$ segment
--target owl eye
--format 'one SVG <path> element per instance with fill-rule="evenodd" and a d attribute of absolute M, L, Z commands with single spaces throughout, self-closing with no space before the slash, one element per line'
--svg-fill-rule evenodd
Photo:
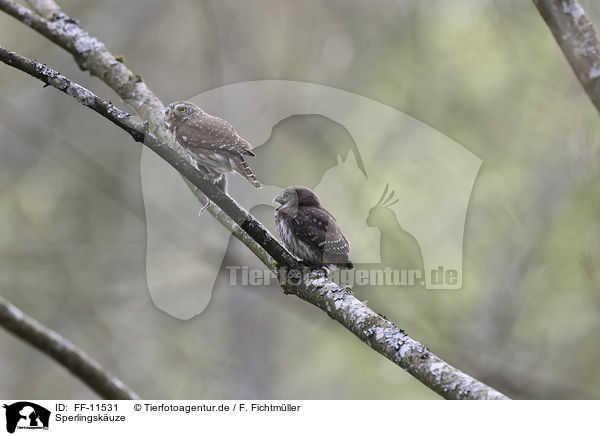
<path fill-rule="evenodd" d="M 186 111 L 186 108 L 182 106 L 181 105 L 178 109 L 178 111 L 182 112 L 183 113 L 187 112 Z"/>

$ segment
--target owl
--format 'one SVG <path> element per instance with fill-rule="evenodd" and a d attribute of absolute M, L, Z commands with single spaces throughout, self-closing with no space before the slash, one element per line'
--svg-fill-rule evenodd
<path fill-rule="evenodd" d="M 167 119 L 167 126 L 174 134 L 179 144 L 191 155 L 193 164 L 202 172 L 206 179 L 223 187 L 226 173 L 237 172 L 247 179 L 255 188 L 261 188 L 261 184 L 246 161 L 245 156 L 255 157 L 251 144 L 239 136 L 233 127 L 225 120 L 208 114 L 195 104 L 185 101 L 178 101 L 170 104 L 165 112 Z M 196 164 L 200 164 L 203 168 L 198 168 Z"/>
<path fill-rule="evenodd" d="M 322 205 L 316 194 L 308 188 L 301 186 L 293 186 L 285 189 L 272 200 L 279 205 L 275 210 L 275 218 L 277 231 L 286 248 L 294 255 L 312 267 L 323 267 L 352 269 L 353 265 L 349 257 L 350 249 L 350 243 L 342 233 L 335 219 Z"/>

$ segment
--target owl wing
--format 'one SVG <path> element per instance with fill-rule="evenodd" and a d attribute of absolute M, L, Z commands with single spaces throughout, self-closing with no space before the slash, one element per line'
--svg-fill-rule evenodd
<path fill-rule="evenodd" d="M 192 117 L 178 125 L 176 129 L 176 133 L 177 139 L 183 147 L 194 148 L 201 147 L 215 152 L 224 151 L 255 156 L 250 144 L 238 135 L 234 128 L 226 121 L 220 118 L 204 113 Z"/>
<path fill-rule="evenodd" d="M 322 208 L 310 207 L 299 207 L 295 217 L 291 219 L 292 231 L 302 242 L 311 246 L 323 255 L 323 262 L 328 263 L 349 262 L 348 258 L 350 251 L 350 245 L 348 241 L 341 231 L 338 224 L 334 218 L 329 212 Z"/>

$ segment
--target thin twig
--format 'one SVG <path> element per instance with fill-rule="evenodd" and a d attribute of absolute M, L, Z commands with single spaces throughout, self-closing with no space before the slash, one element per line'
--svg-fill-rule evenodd
<path fill-rule="evenodd" d="M 56 332 L 46 327 L 34 319 L 28 316 L 0 296 L 0 325 L 4 328 L 58 362 L 104 399 L 139 399 L 138 395 L 121 381 L 106 370 L 97 362 L 77 347 Z"/>
<path fill-rule="evenodd" d="M 145 134 L 144 143 L 177 170 L 195 186 L 201 190 L 219 209 L 244 231 L 235 235 L 256 253 L 255 249 L 265 250 L 263 262 L 270 257 L 278 261 L 282 287 L 286 293 L 291 293 L 320 308 L 371 347 L 410 373 L 442 397 L 450 399 L 507 399 L 506 396 L 446 363 L 389 321 L 374 312 L 353 296 L 349 290 L 329 281 L 324 275 L 313 271 L 302 271 L 300 276 L 292 276 L 297 280 L 287 280 L 286 270 L 297 270 L 298 263 L 257 220 L 218 188 L 204 180 L 198 171 L 177 152 L 171 136 L 164 130 L 164 113 L 153 113 L 157 109 L 155 104 L 152 108 L 145 108 L 146 113 L 153 112 L 149 122 L 155 124 L 151 134 L 138 129 L 133 139 L 139 138 L 140 133 Z M 80 53 L 75 56 L 79 63 L 103 80 L 118 92 L 124 88 L 118 78 L 110 77 L 111 69 L 105 62 L 111 58 L 102 43 L 102 49 L 97 51 L 91 50 L 85 56 Z M 4 49 L 0 54 L 0 59 L 10 58 L 11 65 L 54 86 L 56 73 L 46 67 L 45 72 L 53 76 L 46 80 L 38 76 L 40 70 L 36 65 L 30 66 L 25 60 L 17 63 L 18 55 Z M 147 87 L 147 95 L 135 94 L 138 102 L 134 107 L 144 107 L 144 99 L 152 100 L 156 98 Z M 138 128 L 133 121 L 126 118 L 115 125 Z M 84 104 L 91 99 L 84 99 L 83 104 L 97 111 L 105 106 Z M 70 31 L 71 35 L 89 35 L 81 29 Z M 8 0 L 0 0 L 0 10 L 8 3 L 13 3 Z M 62 40 L 57 39 L 56 43 L 69 50 L 70 44 L 62 45 Z M 114 114 L 104 113 L 104 117 L 112 121 Z M 79 86 L 70 81 L 65 87 Z M 48 28 L 42 23 L 38 23 L 40 29 Z M 105 71 L 109 78 L 97 73 Z M 71 96 L 77 98 L 78 93 L 70 92 Z M 67 78 L 61 75 L 60 83 Z"/>

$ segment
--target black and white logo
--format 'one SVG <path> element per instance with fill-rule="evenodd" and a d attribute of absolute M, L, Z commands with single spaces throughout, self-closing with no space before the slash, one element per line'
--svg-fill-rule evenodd
<path fill-rule="evenodd" d="M 10 434 L 14 433 L 16 429 L 48 429 L 49 421 L 51 412 L 43 407 L 31 402 L 22 401 L 8 405 L 4 405 L 6 417 L 6 429 Z"/>

